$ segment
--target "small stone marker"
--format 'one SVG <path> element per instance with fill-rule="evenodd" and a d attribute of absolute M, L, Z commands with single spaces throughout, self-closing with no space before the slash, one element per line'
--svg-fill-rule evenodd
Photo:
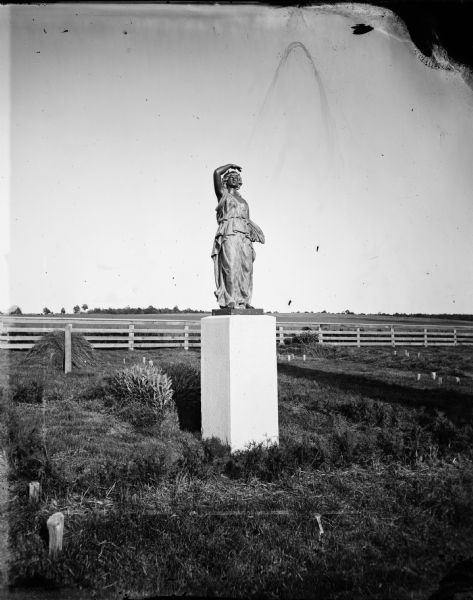
<path fill-rule="evenodd" d="M 40 491 L 40 484 L 38 481 L 34 481 L 29 483 L 29 502 L 31 503 L 35 503 L 39 501 Z"/>
<path fill-rule="evenodd" d="M 409 353 L 406 349 L 405 353 L 406 357 L 409 357 Z"/>
<path fill-rule="evenodd" d="M 418 373 L 417 376 L 417 381 L 420 381 L 421 377 L 421 374 Z"/>
<path fill-rule="evenodd" d="M 431 375 L 433 380 L 436 380 L 437 374 L 436 372 L 432 372 Z"/>
<path fill-rule="evenodd" d="M 324 532 L 324 530 L 322 526 L 321 519 L 321 515 L 317 513 L 314 515 L 318 525 L 319 529 L 319 541 Z"/>
<path fill-rule="evenodd" d="M 444 378 L 440 377 L 438 379 L 438 384 L 441 385 L 443 381 L 443 379 Z"/>
<path fill-rule="evenodd" d="M 123 358 L 123 364 L 126 364 L 126 360 L 127 359 Z"/>
<path fill-rule="evenodd" d="M 417 354 L 417 358 L 420 358 L 421 355 L 419 351 Z"/>
<path fill-rule="evenodd" d="M 459 384 L 460 382 L 460 377 L 455 377 L 456 383 Z"/>
<path fill-rule="evenodd" d="M 302 359 L 303 357 L 303 361 L 306 361 L 306 356 L 304 353 Z"/>
<path fill-rule="evenodd" d="M 287 358 L 288 362 L 292 361 L 291 360 L 291 355 L 289 354 L 288 353 Z"/>
<path fill-rule="evenodd" d="M 57 512 L 50 516 L 47 521 L 47 525 L 49 536 L 49 555 L 53 557 L 57 556 L 58 553 L 62 551 L 63 540 L 64 524 L 64 514 L 61 512 Z"/>
<path fill-rule="evenodd" d="M 397 351 L 395 350 L 394 349 L 393 355 L 396 356 L 397 355 Z"/>
<path fill-rule="evenodd" d="M 151 366 L 152 367 L 154 363 L 153 362 L 152 360 L 149 360 L 149 364 L 148 362 L 149 366 Z"/>
<path fill-rule="evenodd" d="M 146 364 L 146 357 L 143 357 L 142 360 L 143 364 Z"/>

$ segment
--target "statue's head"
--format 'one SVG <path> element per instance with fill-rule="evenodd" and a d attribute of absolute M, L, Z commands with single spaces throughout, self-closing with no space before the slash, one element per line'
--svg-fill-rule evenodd
<path fill-rule="evenodd" d="M 242 186 L 242 181 L 241 176 L 239 172 L 235 170 L 229 170 L 225 172 L 222 178 L 223 183 L 225 184 L 227 188 L 233 188 L 238 189 Z"/>

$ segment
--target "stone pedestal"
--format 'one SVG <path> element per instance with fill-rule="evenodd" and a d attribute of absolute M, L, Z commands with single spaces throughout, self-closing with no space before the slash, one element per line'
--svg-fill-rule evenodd
<path fill-rule="evenodd" d="M 243 449 L 252 443 L 278 443 L 278 408 L 277 385 L 276 332 L 276 319 L 272 316 L 232 314 L 234 315 L 205 317 L 201 321 L 201 375 L 202 439 L 215 437 L 230 445 L 232 451 Z"/>

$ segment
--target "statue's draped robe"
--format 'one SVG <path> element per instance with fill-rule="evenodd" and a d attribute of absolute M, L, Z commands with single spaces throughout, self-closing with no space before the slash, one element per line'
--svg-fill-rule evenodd
<path fill-rule="evenodd" d="M 225 307 L 234 302 L 236 307 L 243 307 L 251 304 L 253 281 L 253 264 L 255 257 L 252 241 L 264 241 L 264 237 L 261 231 L 249 218 L 249 208 L 247 202 L 239 196 L 235 196 L 225 190 L 216 208 L 218 227 L 212 251 L 212 257 L 214 261 L 214 268 L 216 287 L 215 295 L 220 307 Z"/>

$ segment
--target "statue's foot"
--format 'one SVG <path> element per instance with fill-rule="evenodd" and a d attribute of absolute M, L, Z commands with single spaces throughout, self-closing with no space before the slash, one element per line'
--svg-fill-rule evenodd
<path fill-rule="evenodd" d="M 254 307 L 249 304 L 246 304 L 245 307 L 247 309 L 253 309 Z"/>
<path fill-rule="evenodd" d="M 230 308 L 231 309 L 235 308 L 235 302 L 230 302 L 227 306 L 226 308 Z"/>

